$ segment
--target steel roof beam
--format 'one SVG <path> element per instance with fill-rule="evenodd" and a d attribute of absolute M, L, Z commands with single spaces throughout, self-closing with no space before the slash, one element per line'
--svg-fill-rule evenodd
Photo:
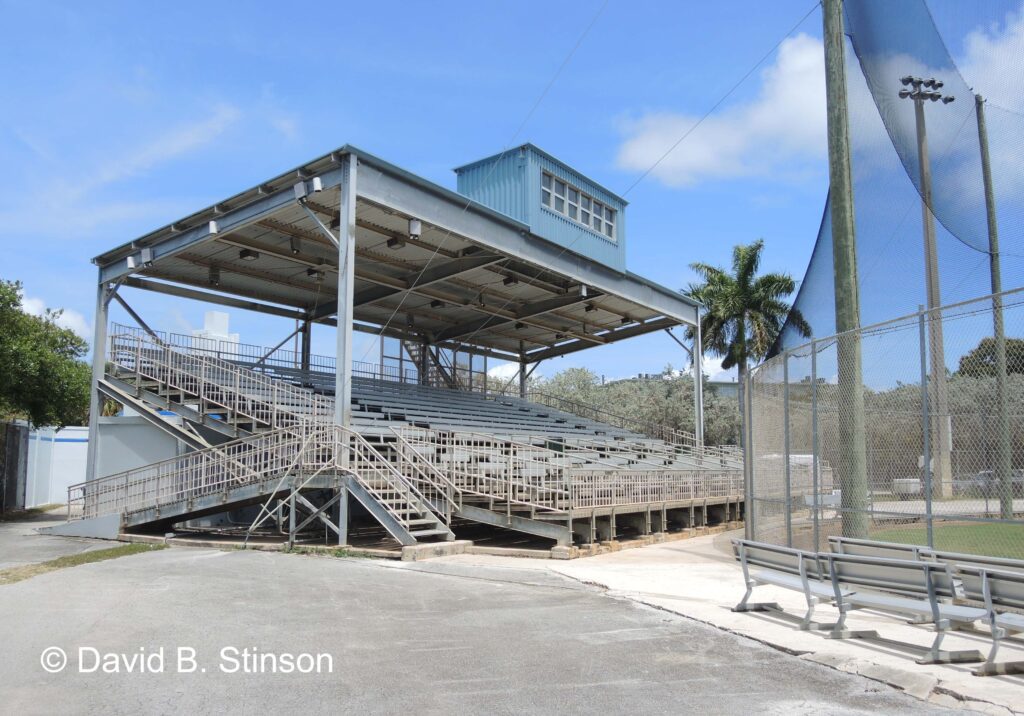
<path fill-rule="evenodd" d="M 266 219 L 279 210 L 295 204 L 295 194 L 292 186 L 260 197 L 236 209 L 217 214 L 215 219 L 216 231 L 209 220 L 192 227 L 187 227 L 155 239 L 144 242 L 147 247 L 152 249 L 154 264 L 162 259 L 179 253 L 197 244 L 213 239 L 219 234 L 226 234 Z M 102 258 L 110 262 L 100 265 L 101 282 L 108 282 L 137 271 L 127 266 L 127 257 L 143 244 L 132 244 L 131 248 L 118 250 L 112 255 L 106 255 Z M 338 186 L 341 178 L 341 169 L 334 169 L 320 174 L 324 189 Z"/>
<path fill-rule="evenodd" d="M 550 312 L 574 306 L 592 300 L 596 296 L 584 297 L 579 293 L 568 295 L 558 296 L 528 304 L 518 311 L 512 317 L 502 318 L 494 315 L 438 332 L 435 337 L 439 340 L 445 340 L 454 339 L 474 334 L 484 329 L 493 329 L 512 323 L 524 321 Z"/>
<path fill-rule="evenodd" d="M 148 280 L 135 277 L 130 277 L 125 280 L 123 285 L 135 288 L 198 301 L 293 319 L 302 319 L 306 316 L 303 311 L 275 306 L 260 302 L 244 300 L 207 291 L 193 289 L 178 285 Z"/>
<path fill-rule="evenodd" d="M 477 251 L 471 254 L 434 267 L 421 272 L 411 272 L 404 276 L 385 279 L 379 276 L 371 278 L 366 274 L 357 274 L 360 278 L 378 283 L 375 287 L 363 290 L 355 294 L 354 300 L 355 306 L 365 305 L 409 291 L 416 293 L 421 289 L 440 283 L 470 271 L 502 261 L 506 257 Z M 337 302 L 333 301 L 323 305 L 314 315 L 318 317 L 337 313 Z"/>
<path fill-rule="evenodd" d="M 664 317 L 647 322 L 614 330 L 608 331 L 600 335 L 606 344 L 667 328 L 681 324 L 679 320 L 669 317 Z M 525 360 L 530 363 L 560 356 L 593 347 L 579 340 L 562 345 L 526 353 Z"/>

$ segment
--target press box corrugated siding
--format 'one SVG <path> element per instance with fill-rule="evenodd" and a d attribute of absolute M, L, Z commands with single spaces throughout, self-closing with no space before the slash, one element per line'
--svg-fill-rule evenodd
<path fill-rule="evenodd" d="M 625 271 L 625 249 L 626 227 L 624 202 L 586 179 L 566 165 L 553 159 L 531 145 L 526 145 L 497 156 L 455 169 L 458 176 L 457 188 L 459 193 L 529 225 L 532 233 L 595 261 L 621 271 Z M 547 171 L 616 210 L 616 240 L 612 240 L 541 205 L 541 171 Z"/>

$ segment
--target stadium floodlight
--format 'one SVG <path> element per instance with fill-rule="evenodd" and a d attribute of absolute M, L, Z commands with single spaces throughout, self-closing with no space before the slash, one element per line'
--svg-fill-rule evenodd
<path fill-rule="evenodd" d="M 955 99 L 952 95 L 945 96 L 939 91 L 945 84 L 936 78 L 923 79 L 907 75 L 900 78 L 901 85 L 912 88 L 899 90 L 898 95 L 901 99 L 909 98 L 914 101 L 919 171 L 918 178 L 922 204 L 926 296 L 929 315 L 942 315 L 934 313 L 942 304 L 935 231 L 935 221 L 932 211 L 932 189 L 924 106 L 926 101 L 950 104 Z M 929 397 L 932 415 L 937 416 L 936 425 L 930 428 L 931 438 L 928 454 L 922 462 L 923 472 L 922 485 L 929 495 L 949 496 L 952 488 L 951 441 L 951 425 L 940 417 L 949 415 L 949 401 L 944 352 L 943 326 L 941 320 L 931 321 L 929 336 L 929 356 L 930 364 Z M 937 478 L 938 485 L 932 485 Z"/>

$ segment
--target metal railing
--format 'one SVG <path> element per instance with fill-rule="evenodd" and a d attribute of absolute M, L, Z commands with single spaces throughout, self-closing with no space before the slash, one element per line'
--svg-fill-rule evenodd
<path fill-rule="evenodd" d="M 204 497 L 229 494 L 233 489 L 262 483 L 268 493 L 288 487 L 282 480 L 292 475 L 295 484 L 301 484 L 303 478 L 326 471 L 339 475 L 349 475 L 359 482 L 395 520 L 407 528 L 416 515 L 402 507 L 412 507 L 415 512 L 423 513 L 432 511 L 425 496 L 383 455 L 361 435 L 353 430 L 325 423 L 306 423 L 262 433 L 119 473 L 70 486 L 68 490 L 68 519 L 85 519 L 114 514 L 125 515 L 175 504 L 190 503 Z"/>
<path fill-rule="evenodd" d="M 827 550 L 827 536 L 838 534 L 936 546 L 943 549 L 1024 558 L 1024 349 L 1024 288 L 908 315 L 844 334 L 817 339 L 785 351 L 751 371 L 747 386 L 746 422 L 750 438 L 748 526 L 754 539 L 802 547 Z M 839 344 L 855 346 L 861 357 L 862 383 L 854 386 L 842 383 Z M 994 307 L 1000 304 L 1006 333 L 1005 372 L 1000 370 L 994 336 Z M 863 427 L 853 431 L 847 417 L 862 401 Z"/>
<path fill-rule="evenodd" d="M 239 366 L 210 352 L 192 352 L 191 347 L 171 344 L 159 334 L 155 337 L 140 329 L 115 324 L 111 330 L 108 360 L 119 368 L 144 380 L 151 380 L 199 401 L 209 413 L 211 407 L 223 409 L 230 421 L 236 424 L 242 420 L 270 429 L 287 427 L 305 422 L 331 420 L 334 414 L 334 399 Z"/>

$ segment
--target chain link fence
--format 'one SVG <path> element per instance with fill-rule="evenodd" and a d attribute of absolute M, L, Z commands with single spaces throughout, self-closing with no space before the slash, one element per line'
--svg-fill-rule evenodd
<path fill-rule="evenodd" d="M 746 387 L 748 512 L 747 530 L 752 539 L 807 549 L 828 550 L 827 537 L 843 534 L 887 541 L 928 545 L 938 549 L 1024 559 L 1024 338 L 1024 288 L 911 315 L 789 349 L 751 371 Z M 997 341 L 999 316 L 1004 327 L 1006 339 Z"/>

